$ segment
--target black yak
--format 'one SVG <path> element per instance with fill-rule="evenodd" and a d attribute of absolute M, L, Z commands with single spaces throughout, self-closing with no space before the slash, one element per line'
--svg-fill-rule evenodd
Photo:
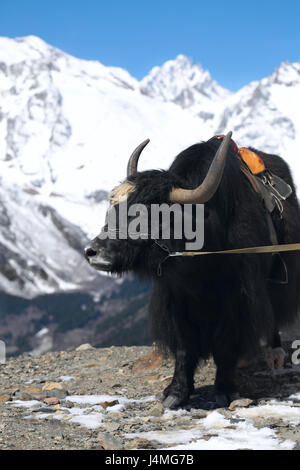
<path fill-rule="evenodd" d="M 168 257 L 168 252 L 185 251 L 185 239 L 154 240 L 149 237 L 125 238 L 117 226 L 114 237 L 95 237 L 85 250 L 85 255 L 90 264 L 97 269 L 120 274 L 133 270 L 138 276 L 152 278 L 153 288 L 149 309 L 153 338 L 155 342 L 173 353 L 175 360 L 174 378 L 164 392 L 164 405 L 172 408 L 186 402 L 194 387 L 194 373 L 199 360 L 212 355 L 216 366 L 215 390 L 217 402 L 224 407 L 238 396 L 234 375 L 239 361 L 252 358 L 260 352 L 262 343 L 274 348 L 280 346 L 279 328 L 295 320 L 299 304 L 300 261 L 298 252 L 282 253 L 281 256 L 288 275 L 288 282 L 274 283 L 274 256 L 270 254 L 233 254 L 184 257 Z M 180 153 L 167 171 L 161 170 L 137 171 L 138 158 L 148 141 L 143 142 L 133 153 L 128 163 L 126 180 L 111 193 L 111 205 L 116 211 L 121 210 L 119 200 L 125 199 L 129 208 L 134 204 L 142 204 L 147 207 L 156 204 L 193 204 L 204 204 L 204 251 L 214 251 L 268 245 L 272 243 L 269 226 L 264 205 L 241 169 L 236 147 L 229 134 L 222 140 L 216 136 L 208 141 L 193 145 Z M 288 166 L 280 157 L 254 150 L 265 162 L 266 168 L 289 184 L 293 191 L 283 204 L 282 214 L 276 209 L 271 213 L 279 244 L 300 242 L 300 214 L 294 186 Z"/>

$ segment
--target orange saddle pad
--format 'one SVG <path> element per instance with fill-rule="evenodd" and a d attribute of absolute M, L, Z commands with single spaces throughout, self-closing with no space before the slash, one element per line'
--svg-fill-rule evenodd
<path fill-rule="evenodd" d="M 254 152 L 244 147 L 238 149 L 242 158 L 252 173 L 252 174 L 256 174 L 260 173 L 265 170 L 265 166 L 263 160 Z"/>

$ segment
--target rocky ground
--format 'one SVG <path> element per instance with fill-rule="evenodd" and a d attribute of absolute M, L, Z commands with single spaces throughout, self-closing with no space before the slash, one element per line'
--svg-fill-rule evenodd
<path fill-rule="evenodd" d="M 167 449 L 300 449 L 300 366 L 292 366 L 287 360 L 284 368 L 273 370 L 264 368 L 244 369 L 239 372 L 240 391 L 245 399 L 232 404 L 229 408 L 218 408 L 214 401 L 213 388 L 215 368 L 211 360 L 198 369 L 195 379 L 196 391 L 187 405 L 177 410 L 164 410 L 160 402 L 161 392 L 171 380 L 173 369 L 173 359 L 166 359 L 150 347 L 115 347 L 96 349 L 88 345 L 83 345 L 75 350 L 48 353 L 38 358 L 25 355 L 10 359 L 0 366 L 0 449 Z"/>

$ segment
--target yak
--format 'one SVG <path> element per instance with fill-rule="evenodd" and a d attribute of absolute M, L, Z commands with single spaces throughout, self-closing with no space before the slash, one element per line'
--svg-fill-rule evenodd
<path fill-rule="evenodd" d="M 99 270 L 120 274 L 130 271 L 136 273 L 138 277 L 151 279 L 153 286 L 149 309 L 152 336 L 155 343 L 171 353 L 175 360 L 174 376 L 171 382 L 163 392 L 163 403 L 165 407 L 174 408 L 186 402 L 194 390 L 194 374 L 199 361 L 212 356 L 216 366 L 215 389 L 216 402 L 221 406 L 226 406 L 239 396 L 235 378 L 236 369 L 240 361 L 251 359 L 259 354 L 263 344 L 275 349 L 280 347 L 279 329 L 295 320 L 299 306 L 300 259 L 297 251 L 280 254 L 288 279 L 274 283 L 275 256 L 271 253 L 213 254 L 206 256 L 165 256 L 169 253 L 184 251 L 186 239 L 170 239 L 166 240 L 146 238 L 133 239 L 124 237 L 116 229 L 115 237 L 102 238 L 99 234 L 85 249 L 85 255 L 90 265 Z M 272 244 L 265 206 L 241 169 L 236 146 L 229 133 L 221 138 L 216 136 L 205 142 L 196 143 L 180 153 L 174 160 L 168 170 L 151 170 L 139 172 L 137 168 L 140 155 L 149 139 L 138 146 L 129 159 L 126 180 L 111 192 L 110 199 L 110 209 L 120 210 L 121 201 L 126 200 L 129 208 L 134 204 L 142 204 L 149 208 L 152 204 L 191 204 L 193 208 L 198 204 L 204 204 L 204 241 L 203 250 L 211 252 L 248 247 L 266 246 Z M 267 169 L 290 185 L 292 193 L 283 203 L 283 211 L 273 210 L 271 216 L 279 244 L 300 243 L 300 213 L 293 180 L 288 166 L 281 157 L 253 149 L 263 161 Z"/>

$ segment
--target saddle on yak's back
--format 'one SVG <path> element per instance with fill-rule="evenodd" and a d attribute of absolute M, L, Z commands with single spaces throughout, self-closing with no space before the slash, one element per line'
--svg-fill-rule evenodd
<path fill-rule="evenodd" d="M 248 148 L 243 147 L 238 149 L 238 152 L 243 162 L 251 174 L 251 176 L 244 171 L 250 180 L 256 191 L 259 192 L 269 213 L 272 213 L 276 206 L 281 214 L 283 211 L 282 201 L 286 200 L 292 193 L 292 189 L 290 185 L 283 180 L 283 179 L 272 173 L 265 166 L 265 164 L 261 157 L 256 153 Z"/>
<path fill-rule="evenodd" d="M 265 165 L 264 161 L 257 153 L 250 149 L 245 147 L 239 148 L 236 143 L 232 140 L 236 153 L 239 157 L 241 170 L 248 178 L 254 189 L 262 199 L 269 214 L 273 212 L 274 208 L 277 207 L 281 216 L 283 209 L 282 201 L 286 200 L 292 193 L 292 189 L 291 186 L 278 176 L 272 173 Z M 217 135 L 217 140 L 222 140 L 225 135 Z"/>

